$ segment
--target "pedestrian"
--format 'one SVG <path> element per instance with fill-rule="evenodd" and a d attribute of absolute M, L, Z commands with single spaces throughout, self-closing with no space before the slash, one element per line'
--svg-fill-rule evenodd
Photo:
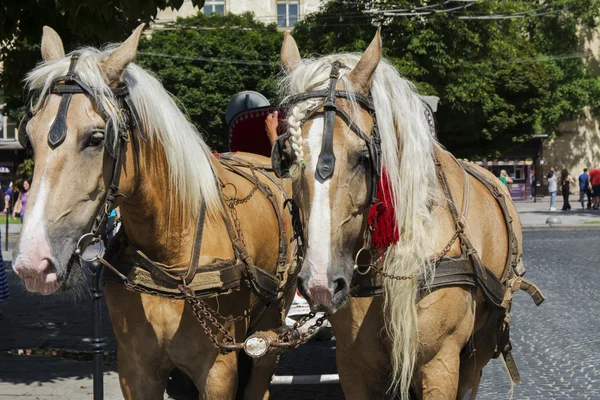
<path fill-rule="evenodd" d="M 119 218 L 121 217 L 119 207 L 117 207 L 112 209 L 108 217 L 106 222 L 107 236 L 109 242 L 116 234 L 119 229 L 121 224 L 120 225 Z"/>
<path fill-rule="evenodd" d="M 593 198 L 593 209 L 597 211 L 599 206 L 600 200 L 600 169 L 598 169 L 598 164 L 595 164 L 593 168 L 589 173 L 590 186 L 592 186 Z"/>
<path fill-rule="evenodd" d="M 7 276 L 5 266 L 2 255 L 1 246 L 0 247 L 0 306 L 4 302 L 10 299 L 10 295 Z M 0 309 L 0 320 L 3 320 L 4 316 L 1 308 Z M 0 244 L 1 242 L 1 230 L 0 232 Z M 8 214 L 7 217 L 8 219 Z"/>
<path fill-rule="evenodd" d="M 24 179 L 22 183 L 22 190 L 21 190 L 14 209 L 13 212 L 13 219 L 18 213 L 22 224 L 24 219 L 24 215 L 30 187 L 30 183 L 28 179 Z"/>
<path fill-rule="evenodd" d="M 557 189 L 557 179 L 553 171 L 552 170 L 547 174 L 548 186 L 548 191 L 550 195 L 550 211 L 556 211 L 555 204 Z"/>
<path fill-rule="evenodd" d="M 536 179 L 535 170 L 536 169 L 532 168 L 530 173 L 531 193 L 530 200 L 534 200 L 534 203 L 536 200 L 536 194 L 535 189 L 536 191 Z"/>
<path fill-rule="evenodd" d="M 580 201 L 582 209 L 585 209 L 585 196 L 587 196 L 587 209 L 591 209 L 592 199 L 591 186 L 588 172 L 588 168 L 584 168 L 582 174 L 578 177 L 579 182 L 580 192 Z"/>
<path fill-rule="evenodd" d="M 570 185 L 575 183 L 573 179 L 566 168 L 561 171 L 561 189 L 563 197 L 563 205 L 562 210 L 564 211 L 571 210 L 571 207 L 569 203 Z"/>
<path fill-rule="evenodd" d="M 7 214 L 7 219 L 12 206 L 12 198 L 13 194 L 12 187 L 12 182 L 10 182 L 7 189 L 4 194 L 4 209 L 3 213 Z"/>
<path fill-rule="evenodd" d="M 513 181 L 511 177 L 509 177 L 506 170 L 501 170 L 499 178 L 503 184 L 507 187 L 509 186 L 507 185 L 513 183 Z"/>

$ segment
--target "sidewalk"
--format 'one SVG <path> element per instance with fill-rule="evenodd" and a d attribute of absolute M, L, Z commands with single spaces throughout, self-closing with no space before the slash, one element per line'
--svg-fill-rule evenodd
<path fill-rule="evenodd" d="M 562 198 L 556 200 L 556 211 L 550 211 L 548 195 L 543 200 L 538 199 L 536 203 L 531 200 L 525 201 L 515 201 L 515 205 L 518 211 L 524 229 L 561 228 L 590 229 L 600 228 L 600 210 L 592 210 L 582 209 L 579 200 L 579 195 L 571 195 L 569 201 L 572 208 L 570 211 L 561 211 L 563 203 Z M 546 222 L 549 217 L 559 217 L 562 223 L 554 225 L 551 228 Z"/>

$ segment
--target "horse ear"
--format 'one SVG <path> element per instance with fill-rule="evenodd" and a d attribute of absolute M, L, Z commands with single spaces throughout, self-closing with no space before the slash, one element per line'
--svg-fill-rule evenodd
<path fill-rule="evenodd" d="M 64 58 L 65 56 L 64 46 L 60 37 L 56 31 L 48 26 L 44 26 L 42 39 L 41 48 L 42 57 L 44 61 L 49 61 Z"/>
<path fill-rule="evenodd" d="M 101 63 L 101 68 L 105 75 L 108 84 L 115 84 L 120 78 L 123 72 L 126 68 L 133 60 L 137 52 L 138 44 L 145 24 L 141 23 L 135 30 L 130 37 L 117 48 L 112 53 L 108 58 Z"/>
<path fill-rule="evenodd" d="M 372 75 L 380 61 L 382 56 L 381 26 L 379 27 L 372 41 L 353 70 L 348 74 L 348 78 L 352 83 L 355 90 L 360 92 L 367 93 L 371 86 L 371 79 Z"/>
<path fill-rule="evenodd" d="M 300 54 L 296 43 L 294 39 L 290 33 L 286 31 L 284 34 L 284 38 L 281 50 L 281 63 L 285 71 L 289 73 L 293 72 L 302 62 Z"/>

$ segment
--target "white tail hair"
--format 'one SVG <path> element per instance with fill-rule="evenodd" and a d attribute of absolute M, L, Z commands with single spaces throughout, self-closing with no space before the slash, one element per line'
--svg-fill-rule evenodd
<path fill-rule="evenodd" d="M 127 85 L 131 98 L 140 116 L 146 134 L 150 142 L 157 143 L 163 147 L 168 167 L 171 191 L 177 195 L 170 197 L 172 201 L 182 201 L 183 211 L 195 216 L 198 211 L 200 202 L 204 197 L 209 213 L 213 215 L 222 208 L 219 190 L 215 182 L 210 150 L 196 129 L 185 117 L 172 97 L 158 80 L 140 67 L 131 62 L 121 77 L 121 81 Z M 92 90 L 95 100 L 100 103 L 108 117 L 122 125 L 125 117 L 121 112 L 117 102 L 101 71 L 100 63 L 108 57 L 116 47 L 111 45 L 104 50 L 86 47 L 75 51 L 64 58 L 40 63 L 37 67 L 27 74 L 25 80 L 30 92 L 34 94 L 34 111 L 43 106 L 42 102 L 54 79 L 66 74 L 70 64 L 70 56 L 75 52 L 80 55 L 75 71 L 78 78 Z"/>
<path fill-rule="evenodd" d="M 387 331 L 392 342 L 391 356 L 393 373 L 390 391 L 398 393 L 404 398 L 409 398 L 409 392 L 418 346 L 418 322 L 416 306 L 419 299 L 419 281 L 429 282 L 434 274 L 434 267 L 430 259 L 434 250 L 435 226 L 431 213 L 437 179 L 435 165 L 434 148 L 436 141 L 429 127 L 423 102 L 410 82 L 402 77 L 386 60 L 382 60 L 373 74 L 371 92 L 376 112 L 379 131 L 381 137 L 382 161 L 390 182 L 400 241 L 386 251 L 382 267 L 390 274 L 414 276 L 411 280 L 399 280 L 385 279 L 385 317 Z M 352 84 L 345 75 L 359 62 L 360 54 L 335 54 L 316 59 L 306 59 L 282 80 L 281 86 L 285 95 L 291 95 L 328 88 L 331 65 L 334 61 L 339 61 L 345 66 L 339 79 L 345 86 L 346 90 L 352 91 Z M 305 103 L 298 104 L 299 110 L 292 115 L 300 114 L 309 106 Z M 353 107 L 360 107 L 351 99 Z"/>

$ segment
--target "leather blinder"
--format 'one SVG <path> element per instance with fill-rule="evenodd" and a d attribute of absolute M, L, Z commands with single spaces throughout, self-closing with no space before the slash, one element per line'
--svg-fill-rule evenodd
<path fill-rule="evenodd" d="M 21 121 L 19 125 L 18 132 L 18 139 L 20 144 L 26 149 L 30 147 L 31 145 L 27 132 L 27 126 L 29 122 L 33 117 L 33 113 L 32 110 L 27 110 Z"/>
<path fill-rule="evenodd" d="M 271 156 L 272 167 L 275 174 L 278 178 L 286 178 L 290 177 L 289 170 L 290 167 L 289 162 L 285 154 L 285 141 L 289 135 L 283 135 L 276 140 L 272 147 Z"/>

